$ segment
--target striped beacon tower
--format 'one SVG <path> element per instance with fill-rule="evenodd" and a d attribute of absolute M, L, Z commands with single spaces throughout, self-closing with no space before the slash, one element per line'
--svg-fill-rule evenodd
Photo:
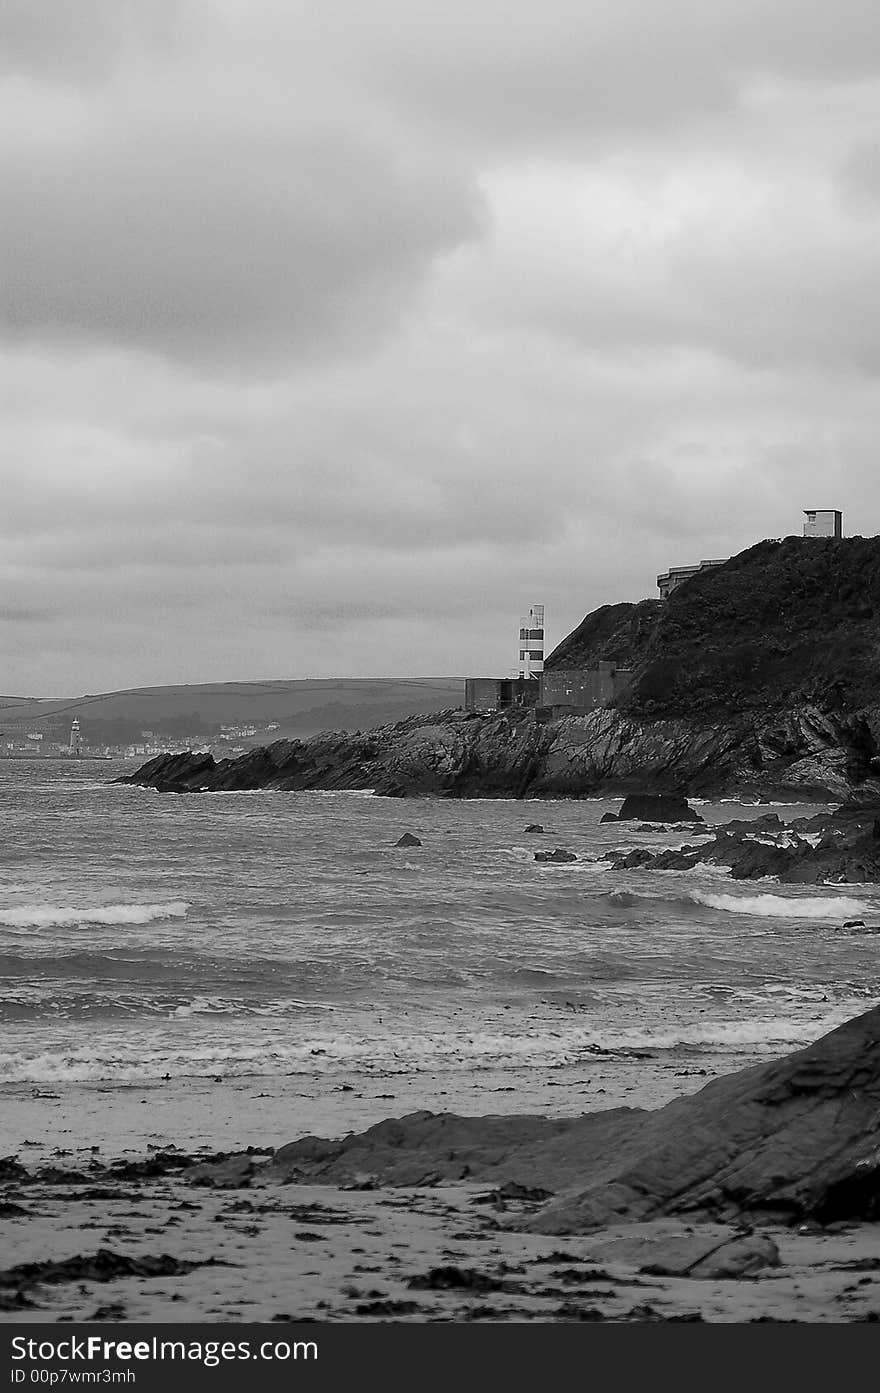
<path fill-rule="evenodd" d="M 520 620 L 519 665 L 519 677 L 539 679 L 544 669 L 544 605 L 533 605 L 526 616 Z"/>

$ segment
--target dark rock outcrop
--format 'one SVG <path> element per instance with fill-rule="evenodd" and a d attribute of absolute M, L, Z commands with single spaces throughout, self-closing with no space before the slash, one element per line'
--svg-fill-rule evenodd
<path fill-rule="evenodd" d="M 796 820 L 786 828 L 774 813 L 751 821 L 737 820 L 716 829 L 714 839 L 699 846 L 689 846 L 653 853 L 643 848 L 629 852 L 613 850 L 605 854 L 615 869 L 645 868 L 653 870 L 688 869 L 702 862 L 728 867 L 734 879 L 753 880 L 772 876 L 785 883 L 813 884 L 828 883 L 870 883 L 880 881 L 880 842 L 874 830 L 880 805 L 851 803 L 831 812 Z"/>
<path fill-rule="evenodd" d="M 396 847 L 420 847 L 422 844 L 421 840 L 413 834 L 406 832 L 399 839 L 396 843 Z"/>
<path fill-rule="evenodd" d="M 578 859 L 576 854 L 562 848 L 556 848 L 552 851 L 544 851 L 534 853 L 534 859 L 539 862 L 564 863 L 574 862 Z"/>
<path fill-rule="evenodd" d="M 219 763 L 206 754 L 160 754 L 118 781 L 181 793 L 258 789 L 297 790 L 371 790 L 385 796 L 576 798 L 603 794 L 657 793 L 699 796 L 777 796 L 843 800 L 858 788 L 880 795 L 880 778 L 867 758 L 860 731 L 849 717 L 832 717 L 804 707 L 785 716 L 785 740 L 779 740 L 780 720 L 774 714 L 768 725 L 736 715 L 723 722 L 699 725 L 684 719 L 644 722 L 606 708 L 539 726 L 524 710 L 481 716 L 458 710 L 412 719 L 365 734 L 326 733 L 304 741 L 280 741 Z"/>
<path fill-rule="evenodd" d="M 430 1184 L 463 1176 L 544 1186 L 556 1191 L 554 1200 L 519 1225 L 545 1233 L 578 1233 L 613 1223 L 686 1215 L 725 1222 L 766 1218 L 788 1222 L 880 1219 L 880 1007 L 876 1007 L 793 1054 L 710 1082 L 697 1093 L 674 1101 L 653 1112 L 620 1109 L 568 1119 L 513 1117 L 470 1118 L 417 1113 L 332 1142 L 310 1137 L 278 1149 L 268 1167 L 274 1179 L 338 1182 L 366 1173 L 387 1184 Z"/>

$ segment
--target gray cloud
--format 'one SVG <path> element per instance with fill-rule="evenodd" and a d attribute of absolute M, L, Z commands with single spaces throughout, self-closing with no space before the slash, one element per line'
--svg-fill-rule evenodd
<path fill-rule="evenodd" d="M 8 141 L 0 157 L 0 172 L 10 200 L 0 226 L 0 255 L 8 278 L 1 323 L 12 335 L 91 339 L 187 356 L 215 357 L 238 369 L 271 355 L 306 355 L 363 340 L 398 319 L 408 294 L 436 256 L 477 232 L 480 212 L 473 191 L 434 162 L 425 168 L 334 123 L 285 131 L 195 129 L 184 120 L 180 126 L 164 112 L 135 116 L 120 128 L 107 126 L 58 147 L 21 150 Z"/>
<path fill-rule="evenodd" d="M 875 532 L 880 506 L 875 440 L 880 381 L 877 122 L 880 118 L 880 25 L 873 2 L 800 0 L 566 0 L 436 4 L 433 0 L 192 0 L 144 5 L 117 0 L 7 0 L 0 8 L 0 393 L 1 664 L 7 689 L 60 692 L 175 680 L 509 670 L 520 611 L 543 599 L 553 643 L 597 604 L 652 594 L 656 571 L 799 529 L 803 503 L 843 507 L 848 531 Z"/>

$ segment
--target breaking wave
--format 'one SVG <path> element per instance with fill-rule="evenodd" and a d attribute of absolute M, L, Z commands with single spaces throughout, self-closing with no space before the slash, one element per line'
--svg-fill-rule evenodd
<path fill-rule="evenodd" d="M 693 902 L 718 910 L 741 914 L 780 918 L 804 918 L 822 920 L 859 916 L 872 912 L 872 907 L 866 902 L 845 896 L 805 897 L 789 897 L 773 894 L 744 895 L 718 894 L 695 891 L 690 896 Z"/>
<path fill-rule="evenodd" d="M 805 1045 L 852 1016 L 853 1002 L 796 1019 L 766 1014 L 746 1020 L 675 1024 L 663 1029 L 635 1026 L 596 1032 L 573 1025 L 561 1030 L 529 1030 L 522 1032 L 433 1030 L 414 1034 L 364 1037 L 354 1032 L 308 1034 L 291 1040 L 288 1029 L 260 1038 L 228 1035 L 221 1026 L 205 1032 L 206 1018 L 214 1013 L 210 1002 L 199 1003 L 203 1030 L 197 1037 L 135 1036 L 30 1049 L 0 1053 L 0 1074 L 7 1083 L 157 1082 L 168 1077 L 332 1076 L 337 1072 L 383 1078 L 409 1074 L 511 1070 L 513 1082 L 521 1070 L 591 1066 L 604 1058 L 613 1063 L 643 1064 L 645 1056 L 693 1053 L 733 1057 Z"/>
<path fill-rule="evenodd" d="M 79 907 L 63 907 L 48 905 L 24 905 L 0 911 L 0 926 L 17 929 L 73 928 L 82 925 L 142 925 L 158 920 L 185 918 L 189 907 L 186 901 L 172 901 L 164 903 L 147 903 L 119 904 Z"/>

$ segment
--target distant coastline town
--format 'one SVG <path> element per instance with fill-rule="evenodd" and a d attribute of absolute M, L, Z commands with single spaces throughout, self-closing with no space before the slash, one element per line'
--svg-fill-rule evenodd
<path fill-rule="evenodd" d="M 278 738 L 279 722 L 270 722 L 262 726 L 246 724 L 223 725 L 208 734 L 201 728 L 166 736 L 161 729 L 140 729 L 133 739 L 109 743 L 89 736 L 88 727 L 81 728 L 79 719 L 47 718 L 42 729 L 27 729 L 15 722 L 7 722 L 0 739 L 0 758 L 105 759 L 145 758 L 164 752 L 211 752 L 217 757 L 237 756 L 250 749 L 255 740 L 262 743 Z"/>

